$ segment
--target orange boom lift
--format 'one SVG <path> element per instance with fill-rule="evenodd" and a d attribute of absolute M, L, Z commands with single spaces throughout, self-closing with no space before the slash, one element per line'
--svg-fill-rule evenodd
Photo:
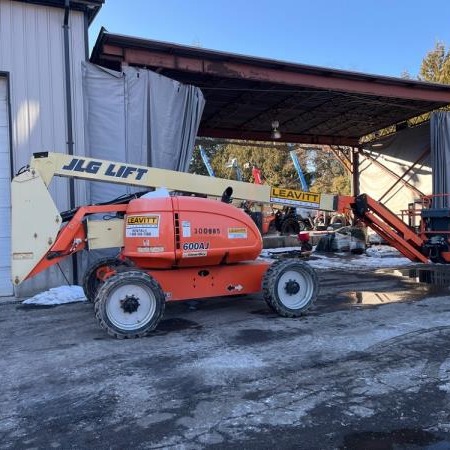
<path fill-rule="evenodd" d="M 449 208 L 431 209 L 433 197 L 426 197 L 421 211 L 407 210 L 409 220 L 420 214 L 420 227 L 406 223 L 382 205 L 365 194 L 354 197 L 312 193 L 159 169 L 54 153 L 35 153 L 29 165 L 12 180 L 12 282 L 17 285 L 78 251 L 111 248 L 120 248 L 117 257 L 99 260 L 85 272 L 83 287 L 87 298 L 94 303 L 96 316 L 101 326 L 110 334 L 118 338 L 145 336 L 156 328 L 163 314 L 166 302 L 262 292 L 263 297 L 271 308 L 283 317 L 298 317 L 311 306 L 318 293 L 317 275 L 310 266 L 297 260 L 287 260 L 271 263 L 258 259 L 262 246 L 261 234 L 249 215 L 228 203 L 232 197 L 261 204 L 270 203 L 351 214 L 374 230 L 405 256 L 415 262 L 450 263 L 450 212 Z M 84 206 L 60 214 L 47 189 L 54 175 L 144 187 L 165 187 L 173 192 L 162 197 L 140 193 L 103 204 Z M 182 192 L 211 196 L 216 199 L 180 195 Z"/>
<path fill-rule="evenodd" d="M 84 206 L 60 214 L 47 189 L 54 175 L 148 187 L 164 186 L 170 189 L 210 195 L 227 199 L 233 195 L 238 198 L 262 202 L 271 202 L 272 194 L 269 187 L 152 168 L 46 152 L 35 154 L 27 168 L 19 173 L 12 181 L 12 281 L 17 285 L 78 251 L 107 248 L 120 248 L 118 256 L 98 261 L 85 272 L 83 285 L 87 298 L 94 303 L 96 316 L 100 325 L 111 335 L 118 338 L 142 337 L 156 328 L 163 315 L 166 302 L 262 292 L 263 297 L 271 308 L 283 317 L 297 317 L 310 307 L 318 292 L 317 276 L 311 267 L 300 261 L 279 261 L 272 263 L 257 259 L 262 249 L 262 240 L 259 230 L 248 214 L 232 205 L 213 199 L 179 195 L 166 195 L 160 198 L 140 194 L 108 204 Z"/>

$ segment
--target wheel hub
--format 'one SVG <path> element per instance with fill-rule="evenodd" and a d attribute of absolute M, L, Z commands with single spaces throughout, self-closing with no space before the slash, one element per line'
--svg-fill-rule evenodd
<path fill-rule="evenodd" d="M 120 300 L 120 305 L 124 312 L 127 313 L 131 314 L 137 311 L 140 305 L 139 300 L 138 298 L 133 295 L 129 296 L 127 295 L 124 299 Z"/>
<path fill-rule="evenodd" d="M 297 294 L 300 290 L 300 286 L 298 282 L 294 280 L 290 279 L 290 280 L 286 282 L 285 286 L 285 290 L 288 295 L 293 295 Z"/>

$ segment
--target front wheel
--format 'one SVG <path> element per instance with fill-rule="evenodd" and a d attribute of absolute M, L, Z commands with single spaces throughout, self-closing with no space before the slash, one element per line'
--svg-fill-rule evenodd
<path fill-rule="evenodd" d="M 144 337 L 156 328 L 163 315 L 165 307 L 165 296 L 158 282 L 147 273 L 135 270 L 119 273 L 108 278 L 99 289 L 95 301 L 95 313 L 101 327 L 105 329 L 110 335 L 119 339 Z"/>
<path fill-rule="evenodd" d="M 117 270 L 121 266 L 125 267 L 129 265 L 128 263 L 117 258 L 111 257 L 99 259 L 87 269 L 84 275 L 82 284 L 84 293 L 89 302 L 93 303 L 96 297 L 98 289 L 103 282 L 99 277 L 102 272 L 104 273 L 110 270 Z"/>
<path fill-rule="evenodd" d="M 312 305 L 318 295 L 319 287 L 318 277 L 314 269 L 305 263 L 294 261 L 284 260 L 280 260 L 273 263 L 266 272 L 263 279 L 263 296 L 269 307 L 283 317 L 298 317 Z"/>

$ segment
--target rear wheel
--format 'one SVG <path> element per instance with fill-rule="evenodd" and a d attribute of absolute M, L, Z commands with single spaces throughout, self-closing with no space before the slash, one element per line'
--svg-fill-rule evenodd
<path fill-rule="evenodd" d="M 333 225 L 333 228 L 337 228 L 346 226 L 346 220 L 344 215 L 342 214 L 335 214 L 330 220 L 330 225 Z"/>
<path fill-rule="evenodd" d="M 307 264 L 295 261 L 284 260 L 280 260 L 273 263 L 269 268 L 264 276 L 263 283 L 263 296 L 265 300 L 271 308 L 280 315 L 284 317 L 298 317 L 309 308 L 317 297 L 319 289 L 318 279 L 315 271 Z"/>
<path fill-rule="evenodd" d="M 282 222 L 280 226 L 280 233 L 283 235 L 287 235 L 298 234 L 300 230 L 300 226 L 298 221 L 297 218 L 290 216 L 292 217 L 286 217 Z"/>
<path fill-rule="evenodd" d="M 145 272 L 131 270 L 126 272 L 119 273 L 108 278 L 99 289 L 95 302 L 95 314 L 101 326 L 112 336 L 120 339 L 144 337 L 156 328 L 163 315 L 165 307 L 165 299 L 164 294 L 158 282 Z"/>
<path fill-rule="evenodd" d="M 94 302 L 99 287 L 103 282 L 98 276 L 102 270 L 116 269 L 120 266 L 127 266 L 127 263 L 123 261 L 112 257 L 107 258 L 103 258 L 98 260 L 87 269 L 84 275 L 83 280 L 83 290 L 86 297 L 90 302 Z"/>

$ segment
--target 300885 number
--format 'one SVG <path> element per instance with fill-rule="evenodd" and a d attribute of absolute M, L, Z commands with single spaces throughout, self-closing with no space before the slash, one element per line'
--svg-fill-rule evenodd
<path fill-rule="evenodd" d="M 194 234 L 205 235 L 216 235 L 220 234 L 220 228 L 200 227 L 198 228 L 194 228 Z"/>

